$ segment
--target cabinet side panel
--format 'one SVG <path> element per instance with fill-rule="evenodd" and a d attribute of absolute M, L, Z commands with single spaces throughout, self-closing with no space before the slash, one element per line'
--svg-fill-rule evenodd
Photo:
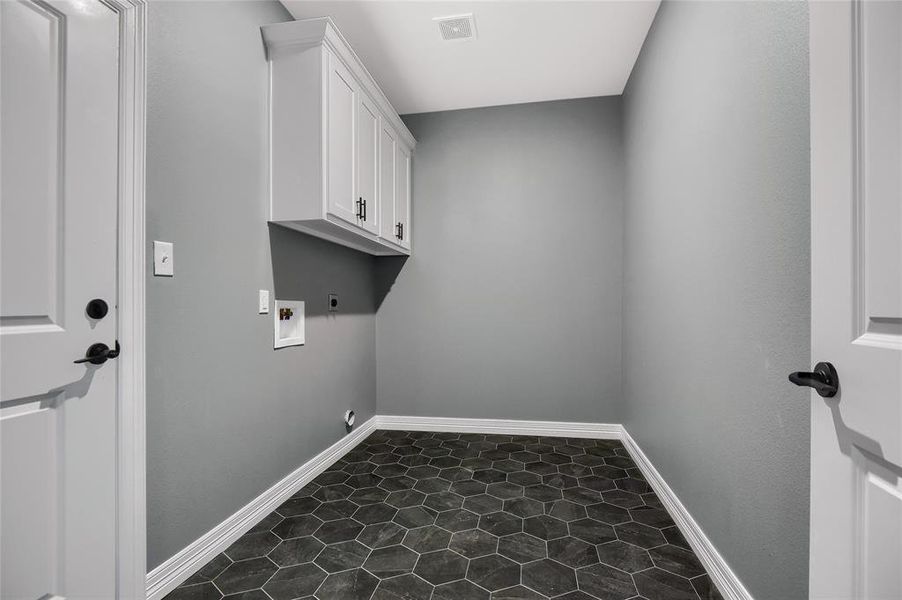
<path fill-rule="evenodd" d="M 299 53 L 277 56 L 271 63 L 270 116 L 271 152 L 271 221 L 284 221 L 322 218 L 323 193 L 322 182 L 323 141 L 322 122 L 322 48 L 312 48 Z"/>

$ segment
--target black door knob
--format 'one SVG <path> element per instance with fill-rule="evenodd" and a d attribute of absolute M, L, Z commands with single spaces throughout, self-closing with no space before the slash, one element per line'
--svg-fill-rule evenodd
<path fill-rule="evenodd" d="M 789 381 L 799 386 L 804 386 L 813 388 L 821 396 L 827 398 L 835 396 L 839 388 L 839 381 L 837 371 L 831 363 L 827 362 L 820 362 L 815 365 L 814 371 L 810 372 L 794 372 L 789 375 Z"/>
<path fill-rule="evenodd" d="M 91 345 L 86 352 L 85 357 L 74 361 L 75 364 L 88 363 L 96 365 L 100 365 L 104 363 L 109 359 L 113 359 L 119 356 L 120 350 L 118 339 L 115 344 L 115 349 L 110 349 L 105 343 L 96 343 Z"/>
<path fill-rule="evenodd" d="M 108 314 L 109 308 L 107 302 L 102 299 L 96 298 L 89 301 L 86 307 L 86 314 L 91 318 L 97 320 L 104 318 Z"/>

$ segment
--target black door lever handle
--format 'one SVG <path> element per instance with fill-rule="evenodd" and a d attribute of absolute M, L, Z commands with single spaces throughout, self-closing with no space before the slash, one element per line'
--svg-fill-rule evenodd
<path fill-rule="evenodd" d="M 76 364 L 87 363 L 98 365 L 104 364 L 108 359 L 113 359 L 119 356 L 120 352 L 120 346 L 118 340 L 115 343 L 115 349 L 110 349 L 105 343 L 96 343 L 91 345 L 83 358 L 72 361 Z"/>
<path fill-rule="evenodd" d="M 827 362 L 820 362 L 816 364 L 813 372 L 794 372 L 789 375 L 789 381 L 798 386 L 805 386 L 813 388 L 821 396 L 827 398 L 835 396 L 838 391 L 839 383 L 837 371 L 831 363 Z"/>

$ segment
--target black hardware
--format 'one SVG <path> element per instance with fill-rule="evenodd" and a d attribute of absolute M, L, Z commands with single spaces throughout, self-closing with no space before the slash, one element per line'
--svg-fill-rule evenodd
<path fill-rule="evenodd" d="M 86 314 L 91 318 L 97 320 L 104 318 L 108 313 L 109 308 L 107 303 L 102 299 L 96 298 L 89 301 L 86 307 Z"/>
<path fill-rule="evenodd" d="M 401 239 L 401 222 L 397 222 L 399 223 L 396 223 L 396 238 L 400 240 Z"/>
<path fill-rule="evenodd" d="M 115 344 L 115 349 L 111 350 L 105 343 L 96 343 L 91 345 L 88 349 L 84 358 L 73 361 L 75 364 L 86 363 L 90 363 L 96 365 L 100 365 L 104 363 L 109 359 L 113 359 L 119 356 L 120 352 L 120 347 L 118 339 Z"/>
<path fill-rule="evenodd" d="M 832 364 L 828 362 L 820 362 L 816 364 L 813 372 L 794 372 L 789 375 L 789 381 L 799 386 L 805 386 L 813 388 L 821 396 L 827 398 L 835 396 L 838 391 L 839 385 L 838 375 L 836 370 Z"/>
<path fill-rule="evenodd" d="M 359 219 L 363 219 L 363 200 L 361 196 L 356 203 L 357 205 L 357 212 L 356 217 Z"/>
<path fill-rule="evenodd" d="M 403 241 L 404 237 L 404 225 L 403 223 L 399 223 L 400 229 L 400 235 L 399 239 Z"/>
<path fill-rule="evenodd" d="M 363 220 L 366 221 L 367 219 L 367 201 L 368 200 L 364 199 L 362 200 L 363 206 Z"/>

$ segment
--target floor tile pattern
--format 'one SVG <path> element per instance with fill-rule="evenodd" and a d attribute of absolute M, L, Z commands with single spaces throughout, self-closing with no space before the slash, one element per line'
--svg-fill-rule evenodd
<path fill-rule="evenodd" d="M 478 434 L 377 431 L 293 496 L 164 599 L 169 600 L 593 600 L 722 600 L 708 575 L 619 441 Z"/>

